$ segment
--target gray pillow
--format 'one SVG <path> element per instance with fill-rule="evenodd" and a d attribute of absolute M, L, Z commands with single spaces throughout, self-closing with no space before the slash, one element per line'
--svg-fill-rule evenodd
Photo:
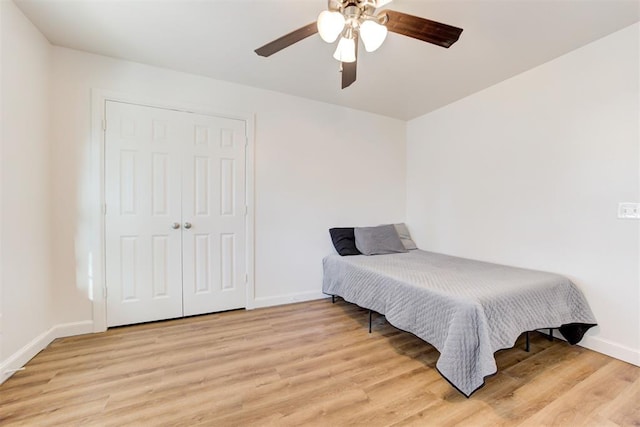
<path fill-rule="evenodd" d="M 417 245 L 415 243 L 412 239 L 407 227 L 404 223 L 393 224 L 404 246 L 408 250 L 413 250 L 417 249 Z"/>
<path fill-rule="evenodd" d="M 363 255 L 375 255 L 407 252 L 393 224 L 374 227 L 356 227 L 354 231 L 356 247 Z"/>

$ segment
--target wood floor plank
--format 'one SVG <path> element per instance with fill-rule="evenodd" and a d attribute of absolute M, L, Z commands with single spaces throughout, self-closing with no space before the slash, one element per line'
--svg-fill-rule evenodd
<path fill-rule="evenodd" d="M 635 381 L 628 387 L 623 390 L 613 399 L 603 405 L 599 412 L 599 416 L 605 419 L 609 419 L 613 422 L 619 425 L 627 425 L 640 426 L 640 372 L 627 371 L 631 375 L 636 377 Z"/>
<path fill-rule="evenodd" d="M 603 366 L 573 386 L 571 392 L 565 393 L 534 414 L 524 422 L 522 426 L 579 425 L 586 425 L 592 423 L 601 418 L 600 410 L 611 402 L 622 393 L 633 386 L 635 376 L 629 370 L 630 365 L 620 361 L 610 360 Z M 634 406 L 638 405 L 637 399 Z"/>
<path fill-rule="evenodd" d="M 314 426 L 366 425 L 371 426 L 408 425 L 466 426 L 555 425 L 640 426 L 640 368 L 558 340 L 548 341 L 544 335 L 532 334 L 530 354 L 523 350 L 523 336 L 513 348 L 496 353 L 498 373 L 487 378 L 485 386 L 467 399 L 454 389 L 435 369 L 439 354 L 433 346 L 388 324 L 382 315 L 373 315 L 373 332 L 368 334 L 368 311 L 351 304 L 323 300 L 250 311 L 242 310 L 111 329 L 104 333 L 58 339 L 0 387 L 0 425 L 196 426 L 201 425 L 237 426 L 241 425 Z"/>

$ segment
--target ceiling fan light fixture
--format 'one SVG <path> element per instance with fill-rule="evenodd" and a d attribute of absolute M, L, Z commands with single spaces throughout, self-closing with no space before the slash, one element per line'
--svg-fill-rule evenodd
<path fill-rule="evenodd" d="M 333 56 L 338 61 L 347 63 L 351 63 L 356 61 L 356 52 L 355 39 L 351 38 L 342 37 L 339 42 Z"/>
<path fill-rule="evenodd" d="M 386 38 L 388 32 L 387 27 L 372 20 L 365 20 L 360 26 L 360 33 L 366 52 L 372 52 L 378 49 L 382 45 Z"/>
<path fill-rule="evenodd" d="M 362 38 L 366 51 L 373 52 L 383 44 L 389 32 L 412 38 L 446 48 L 457 42 L 463 29 L 427 19 L 388 9 L 379 9 L 393 0 L 328 0 L 328 10 L 321 12 L 317 20 L 278 38 L 256 49 L 255 53 L 262 57 L 268 57 L 319 32 L 324 41 L 332 43 L 340 38 L 333 56 L 337 60 L 341 62 L 341 86 L 344 90 L 356 81 L 357 59 L 359 38 Z"/>
<path fill-rule="evenodd" d="M 319 14 L 317 24 L 318 32 L 323 40 L 328 43 L 334 43 L 343 30 L 345 25 L 345 19 L 341 12 L 325 10 Z"/>

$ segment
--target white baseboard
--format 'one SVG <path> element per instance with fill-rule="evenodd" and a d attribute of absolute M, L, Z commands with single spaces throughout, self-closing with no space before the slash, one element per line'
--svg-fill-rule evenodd
<path fill-rule="evenodd" d="M 597 337 L 585 336 L 579 345 L 589 349 L 609 356 L 640 367 L 640 350 L 634 349 Z"/>
<path fill-rule="evenodd" d="M 28 343 L 0 364 L 0 385 L 16 372 L 22 368 L 35 356 L 49 345 L 55 339 L 64 337 L 89 333 L 93 332 L 93 321 L 78 322 L 62 324 L 53 326 L 47 331 L 41 334 Z"/>
<path fill-rule="evenodd" d="M 20 369 L 30 360 L 53 341 L 52 329 L 49 330 L 41 334 L 28 343 L 19 350 L 5 360 L 0 366 L 0 385 L 11 376 Z"/>
<path fill-rule="evenodd" d="M 93 321 L 87 319 L 86 321 L 67 323 L 56 325 L 50 329 L 54 334 L 54 339 L 85 334 L 92 333 L 94 332 L 93 327 Z"/>
<path fill-rule="evenodd" d="M 259 297 L 254 299 L 247 307 L 247 309 L 252 309 L 261 308 L 294 303 L 328 298 L 328 296 L 320 291 L 311 291 L 307 292 L 293 293 L 270 297 Z"/>
<path fill-rule="evenodd" d="M 588 332 L 577 345 L 637 366 L 640 366 L 640 350 L 630 348 L 608 340 L 595 336 L 589 336 Z M 560 334 L 558 329 L 553 329 L 553 337 L 566 341 L 566 339 Z M 547 334 L 548 329 L 541 329 L 540 332 Z"/>

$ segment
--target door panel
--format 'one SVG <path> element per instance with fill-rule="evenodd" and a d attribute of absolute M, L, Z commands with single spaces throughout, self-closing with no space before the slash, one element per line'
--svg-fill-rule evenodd
<path fill-rule="evenodd" d="M 184 124 L 172 120 L 173 112 L 166 110 L 108 101 L 106 107 L 107 125 L 105 151 L 106 250 L 107 324 L 113 326 L 182 316 L 181 229 L 172 229 L 171 224 L 181 222 L 180 156 L 178 142 L 185 131 Z"/>
<path fill-rule="evenodd" d="M 190 222 L 193 227 L 183 230 L 183 244 L 184 314 L 190 315 L 244 307 L 246 299 L 245 288 L 246 257 L 244 252 L 245 226 L 245 126 L 244 121 L 193 114 L 189 116 L 192 140 L 183 147 L 183 222 Z"/>

